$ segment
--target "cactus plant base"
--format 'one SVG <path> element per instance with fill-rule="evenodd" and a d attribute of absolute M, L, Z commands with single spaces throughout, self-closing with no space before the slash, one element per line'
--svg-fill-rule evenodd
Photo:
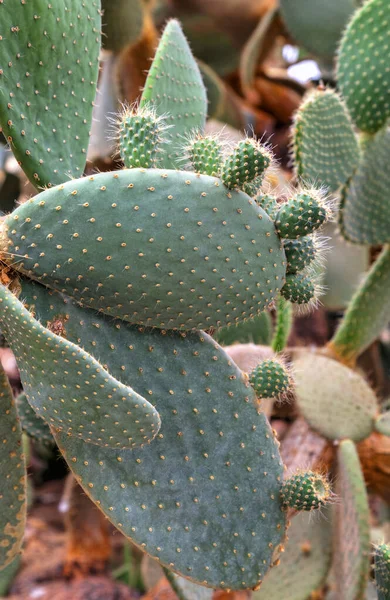
<path fill-rule="evenodd" d="M 170 569 L 205 586 L 229 589 L 255 588 L 274 561 L 285 535 L 285 517 L 279 498 L 283 469 L 276 440 L 265 416 L 257 411 L 255 395 L 246 378 L 221 348 L 204 332 L 184 333 L 159 331 L 108 319 L 104 315 L 80 308 L 77 304 L 54 293 L 37 284 L 22 280 L 21 296 L 43 324 L 53 319 L 53 315 L 67 314 L 66 337 L 100 358 L 101 364 L 108 365 L 112 374 L 157 405 L 163 426 L 153 443 L 139 451 L 105 451 L 97 446 L 77 442 L 76 438 L 56 433 L 56 440 L 76 478 L 87 493 L 121 532 Z"/>
<path fill-rule="evenodd" d="M 294 356 L 294 373 L 296 385 L 296 396 L 299 409 L 311 427 L 329 440 L 335 440 L 349 438 L 355 441 L 359 441 L 367 437 L 373 431 L 376 414 L 378 410 L 376 396 L 362 376 L 343 365 L 325 356 L 303 351 L 295 351 Z"/>

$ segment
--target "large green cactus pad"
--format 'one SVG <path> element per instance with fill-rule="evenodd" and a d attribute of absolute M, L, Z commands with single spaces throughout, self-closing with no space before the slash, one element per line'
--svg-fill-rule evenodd
<path fill-rule="evenodd" d="M 388 192 L 390 184 L 390 175 L 388 167 L 388 159 L 390 151 L 390 128 L 385 128 L 376 134 L 374 138 L 366 143 L 363 155 L 357 171 L 343 189 L 339 217 L 339 223 L 343 236 L 349 241 L 361 244 L 375 245 L 390 242 L 390 205 L 388 199 Z"/>
<path fill-rule="evenodd" d="M 280 563 L 277 568 L 271 570 L 266 576 L 260 590 L 253 595 L 253 600 L 280 600 L 286 598 L 290 600 L 307 600 L 314 591 L 322 585 L 326 578 L 329 570 L 332 552 L 331 525 L 332 510 L 326 509 L 321 517 L 313 518 L 313 515 L 302 513 L 294 517 L 288 530 L 288 541 L 284 552 L 281 556 Z"/>
<path fill-rule="evenodd" d="M 159 430 L 159 417 L 157 412 L 147 400 L 109 375 L 95 359 L 76 345 L 60 337 L 41 325 L 14 295 L 3 286 L 0 286 L 0 319 L 1 327 L 16 357 L 26 397 L 36 412 L 55 428 L 66 432 L 93 444 L 100 444 L 114 448 L 132 447 L 151 441 Z M 64 323 L 64 319 L 54 314 L 52 324 Z"/>
<path fill-rule="evenodd" d="M 206 92 L 198 66 L 193 56 L 179 24 L 176 20 L 171 20 L 166 27 L 160 42 L 146 81 L 141 100 L 141 107 L 150 104 L 156 108 L 157 114 L 168 116 L 167 123 L 172 126 L 169 132 L 170 142 L 167 146 L 165 155 L 160 159 L 160 165 L 165 168 L 174 168 L 179 166 L 183 151 L 184 136 L 195 130 L 201 133 L 204 128 L 207 112 L 207 103 Z"/>
<path fill-rule="evenodd" d="M 0 497 L 0 570 L 9 565 L 20 551 L 23 537 L 26 519 L 26 477 L 27 479 L 25 460 L 22 450 L 22 433 L 11 389 L 4 371 L 0 368 L 0 438 L 1 442 L 0 463 L 0 470 L 2 479 Z"/>
<path fill-rule="evenodd" d="M 362 376 L 338 362 L 326 357 L 305 351 L 296 353 L 294 364 L 295 388 L 298 407 L 311 427 L 330 440 L 348 438 L 359 441 L 369 436 L 373 429 L 375 417 L 378 409 L 375 395 Z"/>
<path fill-rule="evenodd" d="M 9 245 L 3 239 L 3 247 L 16 254 L 4 255 L 4 259 L 30 276 L 77 299 L 81 303 L 130 322 L 166 328 L 198 328 L 231 324 L 254 316 L 268 307 L 284 282 L 285 256 L 272 221 L 245 193 L 227 190 L 216 178 L 181 171 L 132 169 L 113 173 L 105 173 L 69 182 L 40 194 L 14 211 L 3 224 L 8 227 Z"/>
<path fill-rule="evenodd" d="M 389 89 L 390 83 L 390 73 L 385 58 L 390 40 L 390 3 L 386 0 L 368 0 L 354 16 L 344 33 L 339 52 L 337 77 L 339 86 L 344 97 L 350 113 L 355 123 L 361 130 L 371 133 L 378 131 L 390 115 Z"/>
<path fill-rule="evenodd" d="M 348 115 L 342 102 L 337 94 L 331 90 L 315 91 L 309 95 L 296 114 L 293 134 L 294 154 L 295 164 L 298 177 L 308 181 L 317 181 L 326 186 L 330 192 L 334 192 L 347 181 L 356 168 L 359 160 L 359 150 L 356 136 L 354 132 Z"/>
<path fill-rule="evenodd" d="M 349 440 L 345 440 L 340 443 L 338 450 L 338 466 L 336 494 L 340 499 L 335 505 L 335 517 L 333 523 L 334 545 L 335 554 L 333 559 L 336 575 L 337 597 L 346 600 L 352 600 L 363 599 L 369 572 L 370 536 L 370 515 L 366 488 L 356 448 L 353 442 Z"/>
<path fill-rule="evenodd" d="M 326 4 L 321 0 L 281 0 L 280 5 L 282 16 L 289 31 L 296 41 L 315 55 L 329 62 L 333 61 L 341 34 L 349 17 L 355 9 L 355 0 L 327 0 Z"/>
<path fill-rule="evenodd" d="M 86 444 L 72 437 L 56 433 L 56 439 L 70 466 L 87 493 L 126 536 L 169 568 L 208 586 L 236 589 L 255 587 L 273 561 L 278 546 L 284 537 L 285 514 L 281 509 L 279 494 L 283 470 L 276 442 L 266 419 L 255 407 L 255 395 L 243 375 L 218 345 L 204 333 L 167 332 L 130 325 L 121 321 L 113 321 L 92 311 L 85 310 L 53 293 L 45 304 L 41 300 L 46 290 L 35 283 L 23 282 L 22 295 L 45 324 L 55 314 L 67 314 L 67 336 L 98 357 L 118 379 L 135 387 L 138 392 L 157 404 L 162 420 L 161 430 L 153 442 L 141 449 L 116 451 Z"/>
<path fill-rule="evenodd" d="M 0 4 L 0 123 L 4 133 L 17 159 L 33 184 L 38 188 L 58 184 L 71 177 L 81 177 L 85 166 L 92 112 L 92 104 L 95 98 L 100 44 L 100 0 L 66 0 L 50 3 L 46 0 L 3 0 Z"/>

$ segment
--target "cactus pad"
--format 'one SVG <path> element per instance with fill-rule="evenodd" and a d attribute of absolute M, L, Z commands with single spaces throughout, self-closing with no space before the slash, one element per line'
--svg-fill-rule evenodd
<path fill-rule="evenodd" d="M 255 391 L 257 397 L 261 399 L 279 397 L 289 391 L 291 384 L 290 375 L 285 365 L 279 359 L 269 359 L 261 362 L 254 368 L 250 374 L 250 382 Z"/>
<path fill-rule="evenodd" d="M 203 132 L 207 111 L 207 103 L 206 92 L 198 66 L 191 53 L 190 49 L 179 24 L 176 20 L 170 20 L 167 25 L 161 39 L 145 84 L 141 100 L 141 107 L 148 105 L 154 106 L 158 115 L 164 115 L 169 113 L 168 125 L 172 125 L 170 136 L 169 153 L 161 158 L 161 166 L 165 168 L 174 168 L 178 166 L 177 160 L 181 158 L 181 152 L 183 141 L 183 137 L 191 131 Z"/>
<path fill-rule="evenodd" d="M 377 411 L 377 401 L 374 393 L 362 376 L 343 365 L 327 357 L 308 352 L 297 352 L 294 364 L 295 392 L 299 409 L 311 427 L 325 437 L 331 440 L 347 438 L 357 441 L 362 440 L 369 436 L 374 427 L 374 422 Z"/>
<path fill-rule="evenodd" d="M 388 97 L 388 92 L 390 84 L 390 74 L 386 62 L 383 58 L 387 53 L 390 36 L 389 22 L 390 18 L 390 3 L 386 0 L 369 0 L 355 14 L 344 33 L 339 52 L 337 77 L 339 86 L 353 120 L 360 129 L 373 134 L 382 127 L 390 115 L 390 105 Z"/>
<path fill-rule="evenodd" d="M 26 308 L 5 287 L 0 286 L 0 322 L 17 360 L 21 378 L 27 399 L 36 412 L 40 416 L 57 429 L 74 435 L 88 442 L 115 448 L 130 447 L 143 444 L 153 439 L 158 431 L 160 423 L 158 413 L 149 402 L 108 374 L 94 358 L 74 344 L 53 333 L 67 319 L 56 315 L 47 329 L 32 317 Z"/>
<path fill-rule="evenodd" d="M 288 539 L 285 550 L 280 559 L 280 565 L 268 572 L 259 591 L 254 593 L 253 600 L 280 600 L 286 598 L 288 593 L 288 600 L 307 600 L 313 592 L 323 584 L 327 576 L 331 561 L 332 550 L 331 527 L 330 521 L 333 512 L 329 509 L 324 509 L 325 518 L 317 518 L 313 519 L 311 513 L 301 513 L 293 517 L 288 532 Z"/>
<path fill-rule="evenodd" d="M 92 104 L 95 98 L 100 46 L 100 2 L 93 0 L 86 2 L 67 0 L 51 4 L 44 0 L 25 1 L 3 0 L 0 5 L 0 84 L 2 91 L 0 95 L 0 122 L 4 133 L 17 159 L 33 184 L 39 188 L 59 184 L 70 177 L 81 177 L 85 165 L 92 114 Z"/>
<path fill-rule="evenodd" d="M 283 484 L 281 490 L 281 496 L 283 503 L 286 507 L 301 511 L 315 510 L 324 506 L 331 500 L 332 496 L 330 485 L 326 478 L 319 473 L 311 471 L 306 472 L 302 471 L 290 476 Z"/>
<path fill-rule="evenodd" d="M 126 45 L 135 43 L 141 34 L 144 22 L 144 9 L 142 0 L 101 0 L 103 14 L 102 15 L 102 42 L 105 49 L 117 53 L 123 50 Z"/>
<path fill-rule="evenodd" d="M 214 590 L 199 585 L 174 573 L 168 569 L 164 568 L 164 572 L 179 600 L 212 600 Z"/>
<path fill-rule="evenodd" d="M 22 433 L 11 388 L 4 372 L 0 366 L 0 405 L 1 409 L 0 430 L 1 447 L 0 460 L 0 466 L 2 477 L 0 500 L 0 570 L 10 564 L 21 549 L 26 519 L 26 482 L 27 478 L 25 460 L 22 450 Z"/>
<path fill-rule="evenodd" d="M 374 551 L 375 571 L 375 579 L 378 596 L 378 600 L 388 600 L 390 596 L 390 545 L 384 543 L 377 546 Z"/>
<path fill-rule="evenodd" d="M 294 161 L 298 177 L 306 181 L 317 181 L 326 186 L 330 192 L 335 192 L 345 183 L 355 170 L 359 161 L 359 149 L 356 135 L 353 130 L 349 115 L 338 95 L 333 90 L 313 91 L 303 103 L 296 114 L 293 133 L 294 155 Z"/>
<path fill-rule="evenodd" d="M 141 449 L 116 451 L 80 442 L 74 437 L 56 433 L 56 438 L 71 468 L 86 491 L 119 529 L 143 549 L 174 571 L 208 586 L 236 589 L 255 587 L 267 571 L 284 536 L 285 516 L 278 499 L 283 470 L 277 446 L 265 416 L 256 409 L 254 392 L 236 366 L 213 340 L 202 332 L 188 333 L 159 331 L 108 319 L 90 310 L 86 310 L 52 292 L 48 303 L 40 301 L 48 292 L 41 286 L 27 281 L 22 283 L 22 296 L 44 324 L 58 314 L 67 314 L 67 337 L 98 357 L 118 379 L 135 387 L 138 393 L 157 403 L 163 426 L 152 444 Z"/>
<path fill-rule="evenodd" d="M 49 427 L 45 420 L 37 415 L 27 400 L 25 393 L 21 393 L 15 400 L 18 414 L 23 431 L 31 438 L 49 445 L 55 443 Z"/>
<path fill-rule="evenodd" d="M 162 133 L 166 127 L 163 118 L 157 116 L 154 111 L 143 109 L 136 111 L 130 109 L 124 111 L 120 118 L 118 130 L 119 138 L 119 151 L 124 163 L 125 168 L 150 168 L 156 165 L 159 151 L 163 142 Z"/>
<path fill-rule="evenodd" d="M 198 328 L 225 325 L 252 317 L 266 309 L 284 283 L 285 261 L 284 252 L 271 220 L 248 196 L 238 191 L 229 192 L 217 179 L 188 172 L 131 169 L 118 172 L 101 174 L 69 182 L 40 194 L 18 208 L 3 223 L 8 229 L 10 249 L 5 239 L 2 247 L 19 255 L 15 262 L 13 255 L 4 255 L 4 259 L 33 278 L 76 298 L 80 303 L 132 322 L 166 328 Z"/>
<path fill-rule="evenodd" d="M 369 569 L 370 539 L 370 514 L 365 483 L 361 469 L 359 459 L 354 443 L 349 440 L 343 440 L 340 444 L 338 450 L 338 466 L 336 495 L 341 499 L 336 503 L 333 524 L 334 546 L 334 566 L 336 574 L 337 593 L 335 597 L 345 600 L 353 600 L 363 598 L 368 579 Z"/>
<path fill-rule="evenodd" d="M 256 196 L 256 194 L 253 194 L 257 203 L 270 217 L 270 218 L 274 220 L 279 209 L 279 205 L 276 197 L 272 195 L 268 194 L 261 194 L 261 193 Z"/>
<path fill-rule="evenodd" d="M 314 236 L 305 236 L 304 238 L 296 240 L 285 240 L 283 243 L 287 261 L 287 274 L 294 274 L 304 269 L 316 259 L 317 255 L 315 240 Z"/>
<path fill-rule="evenodd" d="M 341 205 L 339 215 L 339 222 L 342 234 L 349 241 L 361 244 L 376 245 L 390 242 L 390 208 L 387 199 L 390 182 L 390 175 L 388 167 L 388 159 L 390 151 L 390 126 L 380 131 L 366 144 L 359 168 L 343 189 Z"/>
<path fill-rule="evenodd" d="M 375 422 L 375 430 L 389 437 L 390 437 L 390 410 L 387 410 L 387 411 L 380 415 Z"/>
<path fill-rule="evenodd" d="M 277 231 L 282 238 L 291 239 L 296 239 L 312 233 L 323 225 L 326 221 L 328 217 L 328 212 L 321 195 L 318 190 L 309 190 L 299 192 L 292 198 L 281 205 L 275 219 L 275 224 Z"/>
<path fill-rule="evenodd" d="M 221 178 L 224 184 L 230 189 L 237 188 L 243 188 L 244 185 L 258 179 L 262 176 L 271 163 L 271 155 L 269 151 L 256 140 L 248 138 L 237 143 L 236 147 L 232 151 L 225 159 L 221 169 Z"/>
<path fill-rule="evenodd" d="M 295 304 L 303 305 L 313 303 L 316 299 L 316 286 L 310 275 L 298 273 L 287 275 L 285 284 L 281 290 L 281 295 L 287 300 Z"/>
<path fill-rule="evenodd" d="M 186 147 L 186 151 L 192 168 L 196 173 L 200 173 L 212 176 L 217 176 L 220 170 L 222 159 L 222 147 L 218 140 L 210 136 L 204 137 L 200 135 L 196 135 L 188 144 Z"/>

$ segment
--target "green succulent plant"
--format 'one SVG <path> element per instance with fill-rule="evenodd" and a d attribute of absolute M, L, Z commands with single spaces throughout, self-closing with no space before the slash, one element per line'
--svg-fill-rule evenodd
<path fill-rule="evenodd" d="M 169 21 L 160 41 L 139 106 L 125 111 L 118 119 L 118 144 L 125 169 L 82 177 L 96 83 L 100 34 L 100 7 L 98 1 L 70 0 L 62 4 L 0 2 L 0 73 L 3 93 L 0 97 L 0 122 L 20 164 L 39 193 L 1 221 L 2 280 L 13 284 L 0 286 L 0 324 L 19 365 L 24 394 L 8 411 L 3 427 L 20 436 L 17 407 L 25 430 L 47 440 L 48 428 L 82 488 L 122 533 L 173 572 L 208 588 L 255 589 L 276 560 L 286 535 L 286 501 L 281 499 L 283 468 L 277 442 L 248 378 L 203 329 L 240 323 L 257 316 L 285 295 L 287 264 L 283 240 L 306 240 L 330 215 L 321 192 L 312 187 L 298 189 L 271 218 L 256 201 L 264 174 L 272 159 L 270 151 L 254 139 L 245 139 L 227 152 L 203 134 L 207 103 L 200 72 L 177 21 Z M 18 493 L 18 503 L 6 495 L 7 508 L 1 512 L 1 529 L 18 538 L 3 558 L 2 567 L 12 561 L 21 544 L 24 494 L 14 485 L 9 494 Z M 316 290 L 304 259 L 288 277 L 297 303 L 312 301 Z M 287 391 L 292 382 L 278 362 L 258 366 L 257 374 L 276 368 L 272 392 Z M 191 159 L 192 170 L 179 168 L 183 154 Z M 262 388 L 259 377 L 253 387 Z M 25 469 L 21 457 L 17 469 Z"/>

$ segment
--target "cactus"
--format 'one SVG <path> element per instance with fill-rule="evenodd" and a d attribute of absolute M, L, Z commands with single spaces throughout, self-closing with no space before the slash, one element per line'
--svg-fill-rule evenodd
<path fill-rule="evenodd" d="M 282 352 L 287 344 L 289 336 L 291 331 L 293 319 L 291 303 L 283 298 L 283 296 L 279 296 L 277 300 L 276 307 L 277 314 L 276 315 L 276 322 L 274 334 L 271 344 L 273 351 L 277 353 Z"/>
<path fill-rule="evenodd" d="M 339 440 L 345 438 L 349 438 L 355 441 L 359 441 L 368 437 L 373 430 L 378 409 L 378 404 L 375 394 L 361 375 L 352 371 L 347 367 L 338 362 L 327 357 L 307 352 L 297 352 L 297 356 L 294 361 L 295 387 L 297 402 L 299 409 L 311 427 L 329 440 Z"/>
<path fill-rule="evenodd" d="M 222 163 L 222 147 L 218 140 L 214 137 L 208 136 L 203 136 L 198 134 L 189 140 L 186 150 L 187 150 L 189 162 L 192 168 L 196 173 L 200 173 L 212 176 L 218 176 Z"/>
<path fill-rule="evenodd" d="M 281 489 L 281 495 L 284 506 L 288 508 L 300 511 L 304 510 L 309 511 L 325 506 L 332 498 L 332 494 L 330 485 L 326 478 L 319 473 L 307 471 L 308 472 L 298 472 L 285 480 Z"/>
<path fill-rule="evenodd" d="M 375 428 L 378 432 L 390 437 L 390 410 L 386 411 L 377 417 L 375 424 Z"/>
<path fill-rule="evenodd" d="M 31 438 L 40 442 L 46 445 L 52 445 L 54 442 L 49 426 L 44 419 L 37 415 L 37 414 L 31 406 L 28 401 L 25 393 L 21 393 L 15 400 L 17 411 L 23 432 L 27 434 Z"/>
<path fill-rule="evenodd" d="M 102 40 L 104 48 L 118 54 L 126 45 L 135 43 L 141 35 L 144 22 L 144 10 L 142 0 L 101 0 L 102 16 Z"/>
<path fill-rule="evenodd" d="M 214 590 L 200 586 L 184 578 L 177 575 L 168 569 L 164 568 L 164 572 L 175 593 L 180 600 L 211 600 L 214 593 Z"/>
<path fill-rule="evenodd" d="M 296 274 L 295 273 L 286 275 L 286 281 L 281 291 L 281 294 L 284 299 L 295 304 L 306 304 L 315 303 L 319 293 L 318 288 L 310 275 L 300 273 Z"/>
<path fill-rule="evenodd" d="M 0 454 L 0 470 L 2 477 L 2 486 L 0 498 L 0 569 L 5 568 L 13 562 L 16 556 L 20 553 L 26 519 L 26 483 L 27 477 L 25 461 L 22 445 L 22 433 L 11 389 L 4 371 L 0 367 L 0 374 L 1 430 L 2 450 Z"/>
<path fill-rule="evenodd" d="M 390 545 L 383 543 L 376 547 L 374 552 L 375 570 L 375 579 L 378 596 L 378 600 L 388 600 L 390 593 Z"/>
<path fill-rule="evenodd" d="M 38 188 L 50 187 L 61 183 L 69 177 L 82 177 L 85 164 L 93 102 L 95 98 L 100 44 L 100 1 L 84 2 L 73 0 L 64 4 L 48 5 L 47 0 L 37 0 L 33 2 L 18 2 L 16 7 L 14 0 L 4 0 L 0 5 L 1 40 L 0 63 L 0 79 L 3 92 L 0 96 L 0 121 L 4 134 L 21 166 L 32 183 Z"/>
<path fill-rule="evenodd" d="M 354 600 L 364 597 L 364 591 L 367 583 L 369 572 L 370 539 L 369 534 L 369 509 L 366 489 L 355 445 L 351 440 L 343 440 L 338 449 L 338 468 L 336 492 L 340 500 L 335 506 L 335 513 L 333 523 L 334 545 L 334 554 L 333 561 L 336 574 L 337 597 L 347 600 Z"/>
<path fill-rule="evenodd" d="M 268 359 L 260 363 L 254 368 L 250 374 L 250 380 L 251 384 L 254 389 L 257 396 L 260 399 L 280 397 L 290 390 L 291 386 L 291 379 L 289 371 L 283 363 L 277 359 Z"/>
<path fill-rule="evenodd" d="M 45 419 L 66 461 L 87 494 L 125 536 L 174 572 L 206 587 L 238 590 L 257 588 L 270 567 L 276 562 L 286 534 L 286 512 L 280 497 L 283 469 L 278 444 L 247 377 L 202 328 L 245 322 L 272 305 L 287 278 L 283 231 L 300 238 L 312 233 L 329 216 L 320 192 L 312 188 L 300 190 L 284 211 L 279 204 L 277 225 L 241 187 L 262 177 L 271 159 L 270 152 L 255 140 L 240 141 L 229 155 L 221 157 L 218 176 L 176 169 L 184 138 L 202 138 L 207 99 L 198 68 L 177 22 L 170 20 L 164 32 L 146 82 L 139 108 L 120 116 L 119 141 L 126 169 L 67 181 L 64 169 L 58 176 L 61 181 L 39 178 L 47 188 L 1 221 L 2 281 L 10 286 L 0 285 L 0 323 L 18 361 L 27 401 L 38 416 Z M 277 373 L 273 393 L 286 388 L 285 371 Z M 73 0 L 72 8 L 88 15 L 85 0 Z M 39 25 L 51 24 L 51 12 L 46 10 Z M 80 106 L 85 121 L 90 124 L 89 107 Z M 14 19 L 24 13 L 25 5 L 16 6 Z M 0 16 L 9 5 L 8 0 L 0 4 Z M 44 47 L 34 60 L 44 56 Z"/>

